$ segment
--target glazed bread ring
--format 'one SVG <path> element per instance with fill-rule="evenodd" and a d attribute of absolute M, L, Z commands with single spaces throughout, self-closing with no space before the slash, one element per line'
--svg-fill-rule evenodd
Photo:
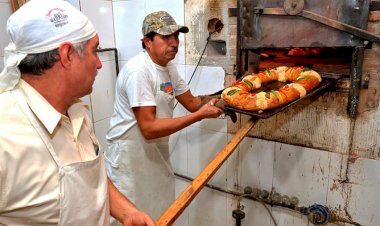
<path fill-rule="evenodd" d="M 257 74 L 245 76 L 241 81 L 233 83 L 231 86 L 226 88 L 221 95 L 221 98 L 230 106 L 238 109 L 252 111 L 257 111 L 271 109 L 288 103 L 304 96 L 318 85 L 321 81 L 321 77 L 316 71 L 303 67 L 290 67 L 282 66 L 275 68 L 266 70 Z M 276 90 L 272 90 L 265 92 L 264 91 L 256 93 L 253 90 L 260 88 L 263 83 L 269 82 L 269 81 L 292 82 Z"/>

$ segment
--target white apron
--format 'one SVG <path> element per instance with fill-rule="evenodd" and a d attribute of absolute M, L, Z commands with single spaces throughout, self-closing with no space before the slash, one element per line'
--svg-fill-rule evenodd
<path fill-rule="evenodd" d="M 57 165 L 58 169 L 60 184 L 60 217 L 58 223 L 61 226 L 75 225 L 82 226 L 100 226 L 109 225 L 109 209 L 108 188 L 107 177 L 104 164 L 102 151 L 99 151 L 98 155 L 94 160 L 83 162 L 73 163 L 66 166 L 61 165 L 50 141 L 49 136 L 39 123 L 19 90 L 13 90 L 12 92 L 21 108 L 37 131 L 45 144 L 49 152 Z M 99 147 L 95 137 L 91 137 L 95 147 Z"/>
<path fill-rule="evenodd" d="M 146 140 L 141 133 L 137 124 L 127 132 L 127 139 L 120 139 L 108 144 L 108 148 L 104 155 L 107 162 L 107 170 L 109 176 L 119 190 L 139 209 L 147 213 L 154 219 L 158 219 L 174 201 L 175 197 L 174 173 L 170 164 L 169 155 L 169 136 L 152 140 Z M 153 82 L 155 88 L 156 114 L 156 118 L 172 118 L 175 97 L 162 91 L 157 88 L 159 83 L 156 78 Z M 121 225 L 113 220 L 110 225 Z M 153 65 L 151 73 L 157 74 Z"/>

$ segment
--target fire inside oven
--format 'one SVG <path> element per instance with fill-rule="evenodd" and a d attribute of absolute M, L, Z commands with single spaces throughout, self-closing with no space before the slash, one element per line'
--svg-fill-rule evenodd
<path fill-rule="evenodd" d="M 352 118 L 356 115 L 359 90 L 361 86 L 361 71 L 364 49 L 370 47 L 371 41 L 380 42 L 380 38 L 364 30 L 367 28 L 370 0 L 349 0 L 345 1 L 311 0 L 238 0 L 237 16 L 238 20 L 238 30 L 237 77 L 275 67 L 282 66 L 301 66 L 308 67 L 320 73 L 324 78 L 335 77 L 342 77 L 347 79 L 349 84 L 349 101 L 347 109 Z"/>
<path fill-rule="evenodd" d="M 257 70 L 261 71 L 267 68 L 274 68 L 280 66 L 302 66 L 311 68 L 321 73 L 341 74 L 349 77 L 352 60 L 353 50 L 355 49 L 348 47 L 333 48 L 323 47 L 294 47 L 290 48 L 262 48 L 258 49 L 259 64 Z"/>

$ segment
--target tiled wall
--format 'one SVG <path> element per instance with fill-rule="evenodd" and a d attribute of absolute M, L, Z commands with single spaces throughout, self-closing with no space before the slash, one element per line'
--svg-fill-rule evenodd
<path fill-rule="evenodd" d="M 7 0 L 0 0 L 0 44 L 0 68 L 1 70 L 4 66 L 3 60 L 4 56 L 4 47 L 6 47 L 9 42 L 9 39 L 7 35 L 6 34 L 6 22 L 8 17 L 10 16 L 11 12 L 10 6 Z"/>
<path fill-rule="evenodd" d="M 273 187 L 279 193 L 298 197 L 301 206 L 308 206 L 315 203 L 326 205 L 347 217 L 346 212 L 354 220 L 366 226 L 380 226 L 379 206 L 380 200 L 378 193 L 380 189 L 380 166 L 379 161 L 363 159 L 351 159 L 351 163 L 347 169 L 347 156 L 318 150 L 255 139 L 247 137 L 232 155 L 213 177 L 209 183 L 226 189 L 242 191 L 245 186 L 249 186 L 270 191 Z M 119 52 L 120 67 L 129 59 L 141 50 L 141 24 L 145 15 L 153 11 L 164 9 L 170 12 L 179 23 L 184 23 L 184 1 L 171 0 L 167 1 L 131 0 L 110 1 L 96 0 L 72 0 L 93 22 L 99 33 L 101 47 L 106 48 L 116 47 Z M 231 136 L 227 134 L 227 119 L 220 118 L 201 121 L 173 135 L 170 140 L 171 158 L 175 172 L 191 177 L 196 177 L 201 171 L 227 143 Z M 235 222 L 231 215 L 237 204 L 237 198 L 205 187 L 192 202 L 176 222 L 175 225 L 188 226 L 233 226 Z M 115 60 L 112 52 L 104 52 L 99 54 L 103 65 L 94 84 L 94 92 L 82 99 L 91 104 L 91 112 L 98 138 L 105 144 L 104 136 L 109 126 L 108 122 L 111 115 L 114 96 L 114 85 L 116 78 Z M 191 89 L 194 94 L 212 93 L 223 88 L 224 72 L 220 67 L 198 67 L 191 84 Z M 246 215 L 241 225 L 266 226 L 274 225 L 268 212 L 260 203 L 245 199 L 241 199 Z M 269 207 L 278 226 L 311 226 L 306 217 L 286 209 L 277 207 Z M 2 68 L 3 48 L 8 42 L 5 32 L 6 19 L 11 15 L 7 0 L 0 0 L 0 69 Z M 188 81 L 193 73 L 195 65 L 186 65 L 184 44 L 186 36 L 180 35 L 181 43 L 180 51 L 175 61 L 181 74 Z M 176 191 L 178 195 L 188 186 L 188 182 L 180 179 L 176 183 Z M 175 110 L 176 117 L 187 113 L 179 104 Z M 348 176 L 350 183 L 342 183 Z M 328 224 L 332 225 L 345 225 L 343 224 Z"/>

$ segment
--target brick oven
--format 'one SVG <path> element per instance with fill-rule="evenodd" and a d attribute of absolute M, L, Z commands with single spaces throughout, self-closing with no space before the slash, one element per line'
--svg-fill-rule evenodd
<path fill-rule="evenodd" d="M 210 18 L 219 18 L 225 26 L 221 32 L 212 35 L 210 41 L 218 45 L 209 45 L 200 65 L 222 66 L 226 73 L 226 87 L 245 74 L 271 67 L 279 66 L 308 65 L 326 77 L 338 75 L 342 77 L 333 87 L 322 91 L 314 96 L 303 100 L 272 117 L 259 121 L 254 130 L 250 131 L 248 136 L 345 154 L 355 154 L 359 156 L 377 159 L 380 158 L 377 115 L 380 96 L 380 68 L 379 64 L 380 54 L 379 42 L 380 28 L 380 2 L 367 0 L 331 1 L 308 0 L 302 1 L 279 1 L 239 0 L 221 1 L 217 0 L 207 1 L 196 1 L 188 0 L 186 4 L 187 12 L 185 20 L 190 25 L 190 29 L 199 31 L 186 36 L 187 63 L 196 65 L 208 35 L 207 24 Z M 236 123 L 228 122 L 228 132 L 235 133 L 250 115 L 240 114 L 240 121 Z M 313 52 L 318 54 L 304 56 L 292 56 L 288 53 L 295 48 L 300 48 L 305 51 Z M 214 48 L 220 48 L 224 51 L 209 51 Z"/>
<path fill-rule="evenodd" d="M 333 205 L 331 223 L 341 217 L 338 221 L 358 225 L 353 219 L 363 217 L 363 222 L 375 222 L 377 203 L 372 206 L 365 202 L 375 198 L 362 195 L 363 190 L 376 193 L 376 178 L 378 170 L 374 164 L 362 169 L 355 163 L 358 158 L 380 159 L 380 114 L 379 101 L 380 67 L 379 63 L 380 55 L 380 2 L 367 0 L 332 1 L 326 0 L 266 0 L 233 0 L 229 1 L 215 0 L 186 0 L 185 21 L 190 27 L 191 32 L 186 36 L 186 63 L 222 67 L 226 73 L 225 85 L 228 86 L 245 75 L 272 67 L 301 65 L 310 67 L 322 74 L 323 80 L 337 79 L 325 89 L 318 89 L 315 95 L 302 98 L 297 103 L 265 117 L 256 115 L 266 113 L 253 113 L 238 111 L 239 119 L 237 123 L 228 122 L 228 132 L 235 134 L 228 143 L 193 181 L 191 185 L 183 192 L 162 219 L 176 218 L 178 211 L 183 211 L 183 206 L 187 205 L 239 143 L 247 134 L 251 137 L 274 141 L 269 143 L 253 139 L 239 147 L 238 153 L 232 161 L 228 163 L 227 170 L 232 166 L 232 173 L 228 172 L 226 177 L 231 176 L 227 185 L 241 191 L 245 183 L 252 183 L 261 187 L 272 186 L 272 189 L 284 186 L 284 190 L 293 190 L 293 181 L 300 181 L 294 187 L 296 191 L 305 190 L 305 201 L 309 195 L 317 193 L 317 198 L 324 202 L 328 197 Z M 290 225 L 299 225 L 298 217 L 290 216 L 286 222 Z M 358 176 L 366 177 L 370 184 L 357 184 L 365 179 Z M 236 225 L 240 225 L 236 213 L 235 209 L 232 215 L 236 220 Z M 245 186 L 243 195 L 252 194 L 249 190 Z M 249 171 L 244 179 L 242 171 Z M 259 216 L 258 212 L 254 206 L 254 215 Z M 295 145 L 278 145 L 277 142 Z M 307 181 L 302 177 L 312 177 Z M 333 154 L 321 151 L 338 152 Z M 241 209 L 238 201 L 237 210 Z M 315 216 L 312 220 L 320 220 Z M 326 196 L 319 195 L 326 192 Z M 356 215 L 352 217 L 354 210 Z"/>
<path fill-rule="evenodd" d="M 231 36 L 230 40 L 237 40 L 232 45 L 236 44 L 236 62 L 234 74 L 237 79 L 246 74 L 282 65 L 289 66 L 299 65 L 308 66 L 319 72 L 326 78 L 337 76 L 341 77 L 334 87 L 326 90 L 298 104 L 273 118 L 261 121 L 261 126 L 250 132 L 250 136 L 271 140 L 343 153 L 347 153 L 348 149 L 355 152 L 351 139 L 355 139 L 354 131 L 353 124 L 357 115 L 364 114 L 369 111 L 377 109 L 379 102 L 379 66 L 380 52 L 379 48 L 380 38 L 379 34 L 380 2 L 367 0 L 359 1 L 340 1 L 336 2 L 311 0 L 301 1 L 296 0 L 288 1 L 258 1 L 240 0 L 229 3 L 229 13 L 231 34 L 236 30 L 236 37 Z M 375 148 L 371 154 L 362 152 L 359 156 L 365 155 L 377 158 L 372 154 L 380 152 Z M 228 129 L 233 132 L 240 126 L 231 124 Z M 355 148 L 363 150 L 367 144 L 362 143 Z M 335 142 L 345 136 L 345 143 Z M 322 120 L 327 121 L 326 125 L 320 125 Z M 321 140 L 315 139 L 316 135 L 323 138 Z M 301 56 L 300 52 L 306 55 Z M 358 121 L 362 120 L 360 116 Z"/>
<path fill-rule="evenodd" d="M 359 90 L 368 86 L 366 79 L 362 80 L 362 69 L 364 54 L 364 49 L 370 49 L 372 42 L 380 44 L 380 37 L 366 31 L 370 6 L 370 0 L 356 1 L 341 1 L 337 2 L 313 0 L 260 1 L 242 0 L 237 3 L 237 31 L 239 35 L 237 45 L 237 53 L 238 77 L 246 73 L 256 72 L 268 68 L 285 65 L 290 66 L 298 65 L 310 67 L 322 74 L 326 79 L 331 75 L 341 75 L 349 80 L 347 84 L 349 95 L 347 110 L 351 118 L 356 116 L 359 98 Z"/>

